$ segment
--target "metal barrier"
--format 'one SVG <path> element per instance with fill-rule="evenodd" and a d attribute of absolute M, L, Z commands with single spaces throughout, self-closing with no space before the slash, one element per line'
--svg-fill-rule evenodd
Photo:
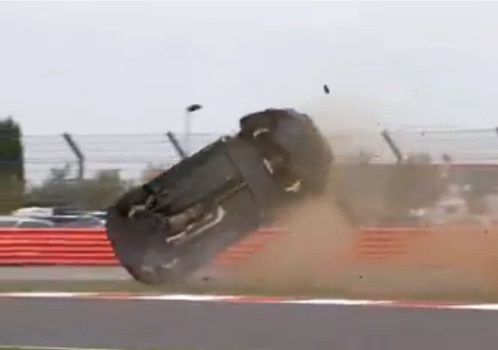
<path fill-rule="evenodd" d="M 273 228 L 267 228 L 257 231 L 237 244 L 230 247 L 224 252 L 215 257 L 211 264 L 213 267 L 228 268 L 235 268 L 239 267 L 252 258 L 281 233 L 283 233 L 283 229 Z"/>
<path fill-rule="evenodd" d="M 498 227 L 484 228 L 476 227 L 444 228 L 361 228 L 351 236 L 351 243 L 343 254 L 348 256 L 348 260 L 353 266 L 418 267 L 447 267 L 470 270 L 488 271 L 494 275 L 495 266 L 498 262 Z M 103 229 L 9 229 L 1 228 L 0 233 L 0 265 L 6 266 L 25 265 L 111 266 L 117 265 L 117 261 Z M 282 233 L 284 229 L 269 228 L 258 231 L 214 258 L 211 265 L 216 267 L 237 268 L 252 258 L 268 244 Z"/>
<path fill-rule="evenodd" d="M 478 267 L 493 270 L 495 265 L 498 261 L 498 226 L 476 226 L 463 227 L 395 228 L 364 228 L 358 231 L 357 236 L 354 240 L 352 259 L 356 265 L 410 267 L 424 267 L 428 266 L 437 267 L 460 268 L 474 269 Z"/>
<path fill-rule="evenodd" d="M 19 228 L 11 229 L 1 228 L 0 233 L 0 265 L 6 266 L 25 265 L 58 265 L 81 266 L 114 266 L 118 263 L 104 230 L 100 229 L 23 229 Z M 213 259 L 212 265 L 223 267 L 236 267 L 249 259 L 270 240 L 282 230 L 270 228 L 259 230 Z"/>
<path fill-rule="evenodd" d="M 0 229 L 0 265 L 80 265 L 95 266 L 116 265 L 117 261 L 111 248 L 104 231 L 100 229 Z"/>

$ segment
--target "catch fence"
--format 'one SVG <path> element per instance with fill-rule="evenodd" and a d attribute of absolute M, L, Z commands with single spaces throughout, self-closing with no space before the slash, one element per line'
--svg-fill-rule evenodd
<path fill-rule="evenodd" d="M 350 130 L 341 134 L 326 134 L 335 154 L 339 170 L 334 172 L 337 194 L 344 201 L 355 202 L 349 205 L 361 212 L 361 224 L 385 225 L 378 217 L 386 215 L 377 213 L 378 209 L 399 192 L 411 191 L 419 197 L 423 195 L 432 196 L 436 189 L 423 182 L 433 181 L 435 171 L 442 176 L 451 173 L 455 174 L 452 180 L 461 188 L 472 187 L 474 193 L 469 200 L 476 209 L 475 193 L 490 195 L 485 198 L 488 207 L 492 207 L 493 215 L 498 218 L 498 168 L 498 134 L 495 128 L 475 130 L 417 130 L 413 129 L 368 131 L 362 130 Z M 75 203 L 98 210 L 106 207 L 124 187 L 143 180 L 158 170 L 166 169 L 180 160 L 180 156 L 174 140 L 181 145 L 185 135 L 167 133 L 117 135 L 85 135 L 65 133 L 61 135 L 26 135 L 22 138 L 24 157 L 23 164 L 25 171 L 27 200 L 17 204 L 3 202 L 14 200 L 3 187 L 0 196 L 3 211 L 41 200 Z M 189 136 L 192 153 L 222 136 L 221 134 L 193 134 Z M 411 170 L 405 171 L 399 166 L 408 163 L 431 164 L 432 175 L 418 175 L 418 180 L 404 181 L 415 173 Z M 396 203 L 390 207 L 400 206 Z"/>
<path fill-rule="evenodd" d="M 167 133 L 126 135 L 83 135 L 66 133 L 61 135 L 27 135 L 23 137 L 26 176 L 30 183 L 39 183 L 50 175 L 50 169 L 71 166 L 71 178 L 92 177 L 100 170 L 118 170 L 124 179 L 138 180 L 149 166 L 165 168 L 177 162 L 179 157 Z M 410 155 L 423 154 L 430 156 L 433 162 L 441 163 L 444 155 L 449 155 L 455 164 L 498 164 L 498 132 L 493 128 L 476 130 L 414 130 L 350 131 L 343 134 L 326 134 L 339 160 L 343 162 L 354 162 L 368 159 L 372 163 L 396 163 L 398 155 L 405 158 Z M 223 135 L 220 134 L 192 134 L 190 138 L 193 151 L 197 150 Z M 175 137 L 181 142 L 185 137 L 180 134 Z"/>

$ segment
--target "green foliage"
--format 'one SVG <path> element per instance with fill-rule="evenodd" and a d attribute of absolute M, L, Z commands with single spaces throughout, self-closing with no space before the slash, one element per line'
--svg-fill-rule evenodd
<path fill-rule="evenodd" d="M 392 218 L 396 218 L 404 216 L 412 209 L 416 209 L 430 206 L 436 202 L 447 188 L 447 181 L 441 177 L 441 169 L 439 165 L 431 164 L 431 160 L 428 155 L 423 154 L 411 156 L 406 162 L 394 166 L 390 184 L 387 188 L 386 199 L 386 217 Z"/>
<path fill-rule="evenodd" d="M 103 170 L 98 172 L 94 178 L 84 181 L 81 189 L 83 192 L 81 197 L 83 202 L 94 209 L 104 210 L 115 201 L 118 196 L 131 187 L 132 183 L 122 180 L 118 171 L 110 170 Z"/>
<path fill-rule="evenodd" d="M 412 155 L 407 161 L 400 164 L 368 164 L 368 157 L 364 154 L 358 158 L 356 163 L 335 165 L 331 181 L 333 188 L 332 196 L 340 203 L 342 207 L 356 224 L 366 225 L 370 224 L 375 225 L 381 222 L 395 220 L 406 216 L 410 209 L 416 209 L 432 205 L 437 201 L 445 190 L 447 184 L 445 179 L 441 177 L 441 168 L 437 165 L 431 163 L 431 159 L 425 154 Z"/>
<path fill-rule="evenodd" d="M 25 180 L 24 177 L 24 163 L 21 126 L 10 117 L 0 121 L 0 213 L 9 212 L 21 205 L 23 197 Z"/>
<path fill-rule="evenodd" d="M 79 181 L 71 178 L 71 168 L 67 166 L 59 169 L 52 169 L 48 178 L 40 185 L 32 189 L 27 196 L 28 201 L 42 204 L 52 205 L 48 203 L 63 203 L 67 205 L 76 206 L 96 210 L 105 210 L 116 198 L 133 184 L 127 181 L 122 180 L 118 171 L 112 170 L 104 170 L 100 171 L 92 178 Z"/>

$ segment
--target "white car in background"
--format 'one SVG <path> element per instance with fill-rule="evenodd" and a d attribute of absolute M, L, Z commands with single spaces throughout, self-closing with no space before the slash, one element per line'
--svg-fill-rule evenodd
<path fill-rule="evenodd" d="M 94 211 L 88 212 L 80 211 L 70 214 L 56 214 L 56 210 L 53 208 L 39 207 L 27 207 L 23 208 L 19 208 L 11 213 L 11 217 L 24 218 L 40 221 L 49 222 L 53 225 L 51 227 L 90 228 L 105 227 L 105 222 L 106 212 L 98 211 Z"/>
<path fill-rule="evenodd" d="M 51 228 L 55 226 L 53 222 L 47 220 L 31 218 L 27 217 L 11 216 L 0 216 L 0 228 Z"/>
<path fill-rule="evenodd" d="M 11 214 L 12 216 L 21 217 L 41 217 L 54 215 L 54 211 L 53 208 L 37 207 L 24 207 L 13 211 Z"/>

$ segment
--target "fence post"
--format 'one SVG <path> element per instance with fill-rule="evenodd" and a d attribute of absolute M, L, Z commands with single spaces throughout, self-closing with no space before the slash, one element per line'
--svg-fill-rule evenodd
<path fill-rule="evenodd" d="M 185 159 L 187 156 L 186 152 L 182 149 L 178 140 L 174 134 L 170 131 L 169 130 L 166 134 L 170 142 L 180 157 L 181 159 Z"/>
<path fill-rule="evenodd" d="M 193 113 L 203 108 L 203 106 L 199 104 L 191 104 L 185 108 L 185 136 L 185 144 L 184 146 L 186 150 L 185 153 L 190 156 L 191 151 L 190 147 L 191 129 L 191 120 Z"/>
<path fill-rule="evenodd" d="M 75 141 L 73 137 L 68 133 L 64 133 L 63 136 L 64 140 L 65 140 L 69 147 L 76 157 L 78 162 L 78 178 L 81 182 L 82 179 L 83 181 L 85 169 L 85 158 L 83 153 L 78 145 Z"/>
<path fill-rule="evenodd" d="M 381 132 L 382 139 L 383 138 L 388 145 L 395 157 L 397 163 L 401 163 L 403 159 L 403 156 L 401 150 L 395 142 L 394 140 L 388 131 L 386 129 Z"/>

